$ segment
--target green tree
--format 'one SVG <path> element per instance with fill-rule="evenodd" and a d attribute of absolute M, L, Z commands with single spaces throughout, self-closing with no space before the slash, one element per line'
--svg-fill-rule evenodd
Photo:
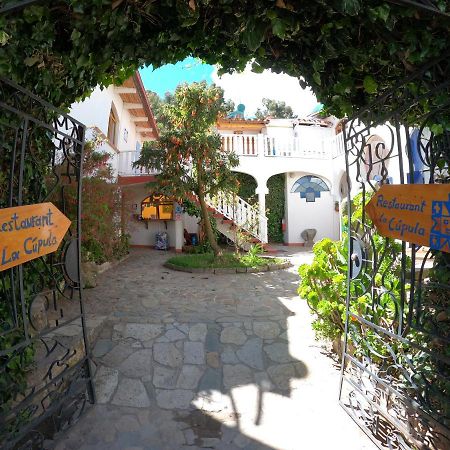
<path fill-rule="evenodd" d="M 170 126 L 170 120 L 166 115 L 164 105 L 170 104 L 174 102 L 174 95 L 169 92 L 166 92 L 164 97 L 162 98 L 155 92 L 148 90 L 147 92 L 147 96 L 151 105 L 154 116 L 160 132 Z"/>
<path fill-rule="evenodd" d="M 230 99 L 229 99 L 225 101 L 225 114 L 227 115 L 235 111 L 236 106 L 235 105 L 234 101 Z"/>
<path fill-rule="evenodd" d="M 167 91 L 162 99 L 156 92 L 147 90 L 147 96 L 152 107 L 152 111 L 155 117 L 157 123 L 160 130 L 165 129 L 170 126 L 170 121 L 165 112 L 164 105 L 173 104 L 175 100 L 174 94 Z M 224 106 L 222 114 L 227 115 L 235 110 L 235 103 L 229 99 L 224 101 Z M 224 94 L 223 89 L 214 85 L 220 92 L 223 97 Z"/>
<path fill-rule="evenodd" d="M 258 108 L 255 114 L 257 119 L 262 120 L 268 117 L 277 118 L 295 118 L 292 108 L 283 101 L 273 100 L 274 99 L 263 98 L 262 100 L 263 108 Z"/>
<path fill-rule="evenodd" d="M 164 116 L 168 119 L 168 127 L 162 130 L 159 141 L 145 143 L 139 161 L 135 164 L 159 171 L 156 189 L 165 194 L 174 196 L 181 199 L 188 198 L 193 194 L 197 197 L 201 211 L 201 219 L 205 234 L 215 255 L 221 254 L 213 228 L 206 201 L 208 196 L 212 197 L 218 193 L 230 191 L 236 187 L 236 179 L 231 169 L 239 163 L 236 154 L 225 152 L 222 147 L 220 135 L 213 130 L 217 117 L 224 113 L 223 91 L 219 88 L 202 82 L 177 86 L 172 103 L 165 103 L 162 108 Z"/>
<path fill-rule="evenodd" d="M 146 90 L 147 96 L 152 108 L 152 111 L 156 120 L 159 125 L 160 119 L 160 118 L 164 101 L 156 92 L 150 90 Z"/>

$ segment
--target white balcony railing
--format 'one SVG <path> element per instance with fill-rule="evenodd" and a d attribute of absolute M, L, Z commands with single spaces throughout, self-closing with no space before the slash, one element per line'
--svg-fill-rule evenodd
<path fill-rule="evenodd" d="M 283 139 L 271 137 L 265 137 L 264 144 L 264 155 L 270 157 L 286 157 L 290 158 L 294 157 L 298 158 L 319 159 L 327 159 L 331 156 L 323 149 L 322 141 L 318 141 L 313 143 L 309 142 L 305 142 L 302 138 L 297 138 Z"/>
<path fill-rule="evenodd" d="M 233 151 L 236 155 L 241 156 L 258 156 L 258 150 L 261 140 L 259 135 L 222 135 L 222 143 L 224 150 L 229 151 Z"/>
<path fill-rule="evenodd" d="M 337 135 L 329 138 L 319 139 L 316 141 L 306 140 L 301 137 L 281 138 L 262 135 L 244 135 L 222 135 L 222 142 L 224 149 L 228 151 L 233 151 L 239 156 L 247 156 L 254 157 L 262 155 L 266 157 L 279 157 L 296 158 L 319 159 L 331 159 L 343 154 L 344 146 L 342 134 Z"/>
<path fill-rule="evenodd" d="M 345 153 L 345 146 L 343 134 L 342 132 L 336 135 L 335 135 L 330 138 L 323 140 L 324 145 L 324 149 L 325 149 L 327 153 L 331 154 L 331 158 L 337 158 Z"/>
<path fill-rule="evenodd" d="M 118 175 L 123 176 L 130 176 L 149 175 L 153 175 L 157 173 L 155 170 L 150 170 L 143 167 L 133 167 L 134 163 L 139 159 L 140 152 L 135 151 L 131 150 L 132 151 L 123 151 L 119 153 Z"/>
<path fill-rule="evenodd" d="M 322 159 L 320 160 L 333 159 L 343 154 L 345 150 L 342 132 L 340 134 L 315 141 L 307 140 L 301 138 L 287 138 L 269 137 L 261 134 L 257 135 L 222 135 L 222 142 L 223 148 L 228 151 L 233 151 L 240 157 L 262 157 L 272 158 L 276 157 L 289 158 Z M 118 169 L 119 175 L 124 176 L 153 175 L 158 172 L 140 167 L 133 167 L 133 163 L 139 158 L 139 152 L 133 151 L 124 151 L 119 153 L 119 162 Z"/>

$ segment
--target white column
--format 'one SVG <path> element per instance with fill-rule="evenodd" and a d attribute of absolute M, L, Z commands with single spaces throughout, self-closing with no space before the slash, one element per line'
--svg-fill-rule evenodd
<path fill-rule="evenodd" d="M 265 196 L 269 193 L 268 189 L 264 184 L 264 187 L 258 187 L 255 192 L 258 196 L 259 213 L 262 215 L 266 215 L 265 198 Z"/>
<path fill-rule="evenodd" d="M 183 221 L 181 220 L 176 220 L 174 221 L 175 227 L 174 225 L 175 233 L 175 251 L 177 252 L 181 252 L 184 240 L 184 232 Z"/>

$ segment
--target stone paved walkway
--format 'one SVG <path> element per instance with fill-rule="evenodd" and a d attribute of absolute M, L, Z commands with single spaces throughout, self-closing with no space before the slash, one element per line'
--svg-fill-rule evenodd
<path fill-rule="evenodd" d="M 367 450 L 375 448 L 337 404 L 339 372 L 314 339 L 310 324 L 310 315 L 306 304 L 295 295 L 298 279 L 295 268 L 272 273 L 231 275 L 192 274 L 169 271 L 161 266 L 168 255 L 159 251 L 135 251 L 129 259 L 101 276 L 97 288 L 85 291 L 85 304 L 88 316 L 104 324 L 93 349 L 96 374 L 97 403 L 56 445 L 57 450 L 173 449 L 326 449 Z M 311 257 L 307 252 L 292 256 L 294 264 Z"/>

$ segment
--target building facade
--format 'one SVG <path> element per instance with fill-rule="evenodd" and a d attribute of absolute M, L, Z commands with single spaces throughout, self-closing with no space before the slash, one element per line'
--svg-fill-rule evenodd
<path fill-rule="evenodd" d="M 264 121 L 231 119 L 220 119 L 216 127 L 222 136 L 223 146 L 239 155 L 239 166 L 234 169 L 238 172 L 246 173 L 254 178 L 256 183 L 256 194 L 261 215 L 266 213 L 266 200 L 271 194 L 267 185 L 269 179 L 275 175 L 282 174 L 285 181 L 285 216 L 283 222 L 284 243 L 288 245 L 303 245 L 305 240 L 302 236 L 302 231 L 314 229 L 316 233 L 315 241 L 325 237 L 340 239 L 340 206 L 345 194 L 339 187 L 345 169 L 343 137 L 337 126 L 336 120 L 308 119 L 269 119 Z"/>
<path fill-rule="evenodd" d="M 257 225 L 247 230 L 256 241 L 267 242 L 266 198 L 271 195 L 267 186 L 268 181 L 272 176 L 282 174 L 285 188 L 285 215 L 282 222 L 284 243 L 288 245 L 305 245 L 304 230 L 314 230 L 314 241 L 325 238 L 340 239 L 341 203 L 346 194 L 344 150 L 343 139 L 336 120 L 309 119 L 286 119 L 248 120 L 236 117 L 218 119 L 217 129 L 225 149 L 236 153 L 239 157 L 239 165 L 233 170 L 252 176 L 256 183 L 255 197 L 258 204 L 250 205 L 241 198 L 231 205 L 220 199 L 210 199 L 210 206 L 215 209 L 219 230 L 232 240 L 233 234 L 230 222 L 235 222 L 245 228 L 250 216 Z M 87 125 L 90 133 L 102 136 L 105 140 L 100 149 L 110 154 L 113 167 L 124 196 L 124 212 L 127 216 L 128 230 L 133 246 L 154 246 L 156 234 L 167 233 L 170 247 L 180 252 L 183 246 L 185 234 L 199 233 L 198 219 L 185 214 L 175 202 L 170 209 L 168 199 L 156 199 L 150 195 L 149 183 L 155 180 L 155 174 L 143 168 L 136 167 L 132 164 L 138 159 L 143 142 L 158 139 L 157 126 L 140 76 L 137 72 L 121 86 L 111 86 L 104 89 L 96 88 L 89 98 L 71 106 L 71 115 Z"/>

